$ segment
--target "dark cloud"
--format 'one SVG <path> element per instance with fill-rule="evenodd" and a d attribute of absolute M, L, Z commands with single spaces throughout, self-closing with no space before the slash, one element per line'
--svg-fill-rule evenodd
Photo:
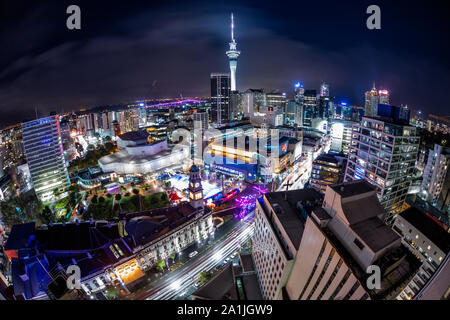
<path fill-rule="evenodd" d="M 280 2 L 268 4 L 239 3 L 215 4 L 211 2 L 163 2 L 150 5 L 146 2 L 99 2 L 94 5 L 84 2 L 80 4 L 83 16 L 81 31 L 68 31 L 65 27 L 65 8 L 69 3 L 59 1 L 29 7 L 9 5 L 16 18 L 0 22 L 0 48 L 0 124 L 22 121 L 24 115 L 32 115 L 36 106 L 42 115 L 54 110 L 76 110 L 83 107 L 117 103 L 150 97 L 203 96 L 209 94 L 209 73 L 227 71 L 226 51 L 229 39 L 229 13 L 233 10 L 236 16 L 236 36 L 241 54 L 238 63 L 238 86 L 241 90 L 260 87 L 278 89 L 289 94 L 295 81 L 301 80 L 307 88 L 317 88 L 322 80 L 330 84 L 332 94 L 359 105 L 363 104 L 363 94 L 375 81 L 377 85 L 391 90 L 394 104 L 405 104 L 431 112 L 443 114 L 447 104 L 446 97 L 450 84 L 447 56 L 449 52 L 448 43 L 435 41 L 436 35 L 423 36 L 423 32 L 431 32 L 440 24 L 446 24 L 434 10 L 422 15 L 422 20 L 409 21 L 410 27 L 404 25 L 404 18 L 397 17 L 402 11 L 389 6 L 382 13 L 383 29 L 377 34 L 365 28 L 365 3 L 343 2 L 338 6 L 333 2 L 322 6 Z M 431 24 L 430 15 L 437 17 Z M 150 89 L 156 79 L 157 86 Z M 397 1 L 400 10 L 403 2 Z M 411 16 L 417 18 L 412 11 Z"/>

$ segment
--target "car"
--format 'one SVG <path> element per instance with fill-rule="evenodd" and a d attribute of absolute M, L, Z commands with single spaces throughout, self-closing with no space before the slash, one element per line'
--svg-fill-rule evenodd
<path fill-rule="evenodd" d="M 192 258 L 198 254 L 198 252 L 196 251 L 194 251 L 189 254 L 189 258 Z"/>
<path fill-rule="evenodd" d="M 194 285 L 196 288 L 200 287 L 201 283 L 200 281 L 196 281 L 194 284 Z"/>
<path fill-rule="evenodd" d="M 230 256 L 231 258 L 232 260 L 235 256 L 235 253 L 234 253 Z"/>

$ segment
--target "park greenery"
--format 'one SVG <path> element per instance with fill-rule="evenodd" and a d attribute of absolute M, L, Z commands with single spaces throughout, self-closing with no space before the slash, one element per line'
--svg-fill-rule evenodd
<path fill-rule="evenodd" d="M 6 226 L 11 227 L 16 224 L 18 224 L 36 221 L 40 219 L 39 209 L 41 205 L 35 194 L 33 190 L 30 190 L 29 192 L 22 194 L 18 197 L 12 198 L 7 201 L 0 202 L 0 218 Z"/>
<path fill-rule="evenodd" d="M 87 210 L 83 217 L 86 220 L 91 218 L 95 220 L 111 220 L 118 217 L 119 212 L 135 212 L 170 206 L 170 202 L 165 192 L 156 193 L 144 196 L 140 195 L 138 190 L 134 189 L 132 194 L 128 193 L 123 195 L 119 193 L 114 196 L 107 197 L 97 196 L 95 193 L 92 198 Z"/>
<path fill-rule="evenodd" d="M 115 144 L 111 142 L 107 142 L 99 145 L 96 149 L 92 144 L 88 146 L 86 154 L 83 158 L 77 158 L 71 161 L 68 169 L 70 172 L 77 171 L 88 168 L 94 166 L 98 165 L 98 160 L 102 157 L 117 151 L 117 148 Z"/>

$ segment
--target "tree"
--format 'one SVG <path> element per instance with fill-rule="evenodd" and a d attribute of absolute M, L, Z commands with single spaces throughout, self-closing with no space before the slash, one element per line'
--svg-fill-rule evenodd
<path fill-rule="evenodd" d="M 95 150 L 95 146 L 93 144 L 89 144 L 87 148 L 88 151 L 91 151 Z"/>
<path fill-rule="evenodd" d="M 47 224 L 51 222 L 56 222 L 56 218 L 52 211 L 50 210 L 49 206 L 45 206 L 42 211 L 41 216 L 42 219 L 45 224 Z"/>
<path fill-rule="evenodd" d="M 105 198 L 102 196 L 101 195 L 98 199 L 99 203 L 104 203 L 105 202 Z"/>
<path fill-rule="evenodd" d="M 158 261 L 156 265 L 156 269 L 159 271 L 162 271 L 166 265 L 166 264 L 165 260 L 162 259 Z"/>
<path fill-rule="evenodd" d="M 161 195 L 161 201 L 165 201 L 164 202 L 167 200 L 167 196 L 166 192 L 163 192 Z"/>
<path fill-rule="evenodd" d="M 212 273 L 210 272 L 204 271 L 200 273 L 198 279 L 199 282 L 204 283 L 210 280 L 212 276 Z"/>
<path fill-rule="evenodd" d="M 109 198 L 112 198 L 112 194 L 108 193 L 107 194 L 106 196 Z"/>
<path fill-rule="evenodd" d="M 139 193 L 139 190 L 135 188 L 131 191 L 136 195 L 140 194 Z"/>
<path fill-rule="evenodd" d="M 13 198 L 7 201 L 0 201 L 0 216 L 2 221 L 9 227 L 11 227 L 16 224 L 25 223 L 35 221 L 40 218 L 40 214 L 42 206 L 36 196 L 33 190 L 32 190 L 15 198 Z"/>
<path fill-rule="evenodd" d="M 122 198 L 121 194 L 119 193 L 115 195 L 115 200 L 120 201 Z"/>
<path fill-rule="evenodd" d="M 91 203 L 95 203 L 94 204 L 98 202 L 98 198 L 97 195 L 94 195 L 91 199 Z"/>

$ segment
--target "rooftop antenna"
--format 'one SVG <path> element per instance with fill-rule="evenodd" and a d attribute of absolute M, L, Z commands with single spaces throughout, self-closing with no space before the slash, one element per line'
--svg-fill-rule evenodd
<path fill-rule="evenodd" d="M 233 13 L 231 13 L 231 38 L 232 42 L 235 42 L 234 37 L 234 22 Z"/>

